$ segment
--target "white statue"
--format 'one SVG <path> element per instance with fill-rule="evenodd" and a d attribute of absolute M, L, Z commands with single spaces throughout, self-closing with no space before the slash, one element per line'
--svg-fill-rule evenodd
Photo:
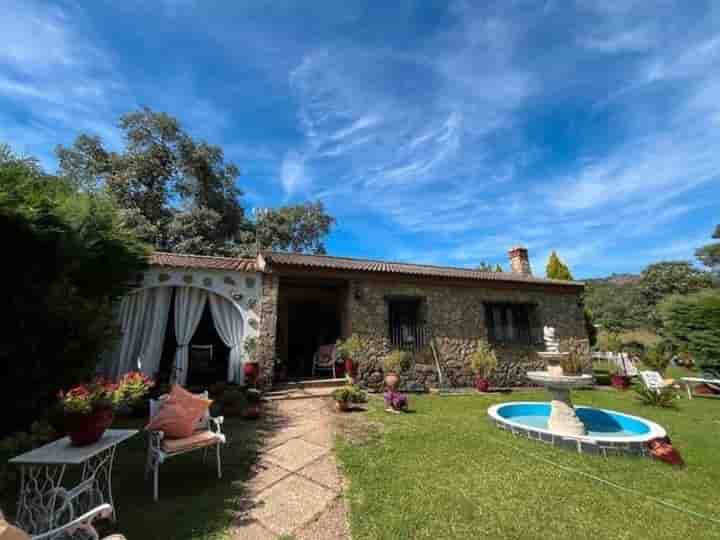
<path fill-rule="evenodd" d="M 555 328 L 550 326 L 543 326 L 543 337 L 546 351 L 552 353 L 559 353 L 560 343 L 559 339 L 556 338 Z"/>

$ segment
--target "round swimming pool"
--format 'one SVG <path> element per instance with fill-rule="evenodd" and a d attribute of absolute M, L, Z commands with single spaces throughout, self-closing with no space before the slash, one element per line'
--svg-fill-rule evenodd
<path fill-rule="evenodd" d="M 644 453 L 645 444 L 652 439 L 666 436 L 665 430 L 657 424 L 642 418 L 614 411 L 583 406 L 575 406 L 576 414 L 586 427 L 588 435 L 578 436 L 560 435 L 548 430 L 548 420 L 551 408 L 549 402 L 511 402 L 493 406 L 488 409 L 488 415 L 497 426 L 510 431 L 548 442 L 576 441 L 580 450 L 580 443 L 590 446 L 599 446 L 604 449 L 611 448 L 634 451 L 639 450 Z"/>

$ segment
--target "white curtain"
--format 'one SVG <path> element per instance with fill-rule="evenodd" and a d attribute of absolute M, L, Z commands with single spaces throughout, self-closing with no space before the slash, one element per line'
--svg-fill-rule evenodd
<path fill-rule="evenodd" d="M 147 290 L 143 290 L 126 296 L 122 299 L 120 311 L 120 323 L 122 335 L 122 340 L 118 359 L 110 369 L 110 376 L 115 378 L 135 369 L 138 356 L 142 343 L 144 324 L 149 311 L 151 292 Z"/>
<path fill-rule="evenodd" d="M 169 287 L 156 287 L 147 291 L 150 295 L 148 300 L 149 304 L 143 331 L 142 343 L 138 355 L 136 368 L 149 376 L 155 376 L 158 372 L 164 343 L 170 303 L 173 289 Z"/>
<path fill-rule="evenodd" d="M 178 287 L 176 290 L 174 316 L 174 322 L 177 345 L 171 381 L 184 386 L 187 378 L 188 360 L 188 345 L 200 321 L 207 298 L 207 292 L 202 289 L 191 287 Z"/>
<path fill-rule="evenodd" d="M 227 380 L 231 382 L 243 383 L 242 357 L 241 350 L 243 336 L 243 322 L 242 317 L 239 311 L 230 301 L 216 294 L 209 294 L 209 302 L 214 324 L 217 331 L 224 344 L 230 348 L 229 355 Z"/>

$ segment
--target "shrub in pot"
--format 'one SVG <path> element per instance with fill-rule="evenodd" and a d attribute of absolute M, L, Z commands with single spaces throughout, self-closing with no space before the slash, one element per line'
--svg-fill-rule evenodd
<path fill-rule="evenodd" d="M 247 356 L 247 360 L 243 366 L 243 370 L 246 380 L 246 384 L 253 386 L 256 384 L 259 373 L 259 366 L 257 362 L 257 337 L 250 337 L 244 340 L 244 349 Z"/>
<path fill-rule="evenodd" d="M 360 337 L 356 334 L 352 334 L 346 341 L 338 340 L 336 344 L 336 351 L 339 356 L 344 362 L 345 374 L 353 380 L 355 379 L 359 360 L 364 349 L 364 345 Z"/>
<path fill-rule="evenodd" d="M 559 347 L 561 351 L 567 353 L 559 362 L 564 374 L 570 376 L 583 374 L 585 368 L 591 366 L 589 351 L 589 345 L 587 340 L 582 340 L 571 337 L 563 340 Z"/>
<path fill-rule="evenodd" d="M 479 340 L 475 351 L 470 357 L 471 366 L 476 375 L 475 382 L 475 386 L 478 391 L 487 392 L 490 387 L 490 383 L 489 379 L 492 373 L 497 368 L 497 358 L 494 352 L 488 343 L 484 340 Z"/>
<path fill-rule="evenodd" d="M 347 411 L 350 407 L 352 396 L 353 390 L 351 386 L 345 386 L 335 389 L 332 393 L 332 397 L 335 401 L 336 408 L 340 411 Z"/>
<path fill-rule="evenodd" d="M 400 373 L 408 368 L 410 364 L 410 356 L 408 352 L 400 350 L 394 350 L 385 356 L 383 360 L 383 368 L 385 375 L 384 381 L 388 389 L 394 390 L 399 386 L 400 380 Z"/>

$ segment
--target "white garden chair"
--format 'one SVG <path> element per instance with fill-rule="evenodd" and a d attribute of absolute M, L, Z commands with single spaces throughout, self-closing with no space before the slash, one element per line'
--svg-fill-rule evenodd
<path fill-rule="evenodd" d="M 642 383 L 650 390 L 659 393 L 668 385 L 662 377 L 657 371 L 640 371 L 639 373 Z"/>
<path fill-rule="evenodd" d="M 189 452 L 204 449 L 203 462 L 206 461 L 208 451 L 212 446 L 216 447 L 217 473 L 218 479 L 222 478 L 221 463 L 221 445 L 225 444 L 226 438 L 222 431 L 223 417 L 211 417 L 208 410 L 196 424 L 194 433 L 189 437 L 178 439 L 166 439 L 162 431 L 149 431 L 149 442 L 146 469 L 146 479 L 152 470 L 153 476 L 153 500 L 158 502 L 159 494 L 159 469 L 161 464 L 169 458 Z M 150 399 L 150 419 L 157 415 L 168 396 L 164 395 L 155 400 Z M 206 391 L 199 395 L 207 399 L 209 393 Z"/>
<path fill-rule="evenodd" d="M 312 377 L 315 377 L 315 373 L 320 370 L 331 371 L 333 378 L 336 378 L 336 347 L 333 345 L 325 345 L 318 348 L 313 357 L 312 373 Z"/>
<path fill-rule="evenodd" d="M 101 504 L 69 522 L 45 532 L 29 537 L 33 540 L 67 540 L 76 538 L 86 540 L 100 540 L 99 535 L 92 523 L 99 518 L 104 519 L 112 517 L 113 513 L 113 509 L 111 505 L 107 504 Z M 120 534 L 113 534 L 103 537 L 103 540 L 125 540 L 124 536 Z M 0 520 L 4 519 L 1 511 L 0 513 Z M 0 533 L 3 528 L 5 526 L 0 526 Z"/>

